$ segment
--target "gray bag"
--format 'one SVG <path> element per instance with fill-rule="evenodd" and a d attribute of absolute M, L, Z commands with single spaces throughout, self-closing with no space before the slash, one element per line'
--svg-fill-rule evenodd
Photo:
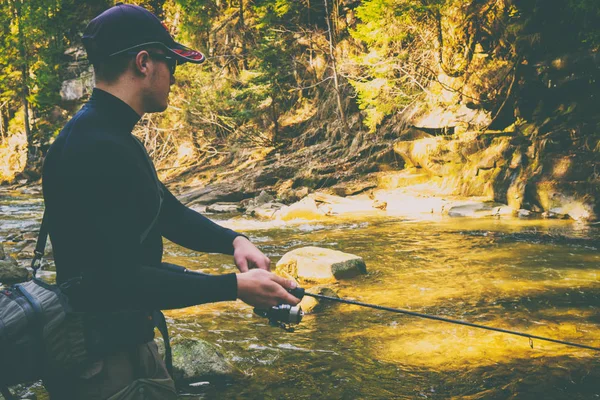
<path fill-rule="evenodd" d="M 3 361 L 0 365 L 0 390 L 5 398 L 11 398 L 6 387 L 14 384 L 38 380 L 42 377 L 44 365 L 52 365 L 53 355 L 62 353 L 66 349 L 75 350 L 80 344 L 84 350 L 82 339 L 65 343 L 60 337 L 61 327 L 64 323 L 70 310 L 67 299 L 58 285 L 50 285 L 36 278 L 23 284 L 17 284 L 0 291 L 0 352 Z"/>

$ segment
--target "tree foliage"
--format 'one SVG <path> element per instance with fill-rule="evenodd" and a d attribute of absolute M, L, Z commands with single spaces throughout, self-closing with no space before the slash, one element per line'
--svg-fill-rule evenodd
<path fill-rule="evenodd" d="M 368 131 L 376 132 L 393 116 L 413 117 L 438 108 L 454 112 L 461 107 L 490 115 L 492 125 L 500 129 L 518 120 L 534 120 L 555 111 L 558 102 L 550 102 L 549 86 L 572 78 L 562 76 L 557 61 L 596 53 L 600 45 L 600 2 L 591 0 L 203 0 L 139 0 L 141 4 L 165 20 L 172 34 L 186 44 L 202 50 L 209 60 L 203 67 L 182 66 L 178 70 L 170 108 L 164 116 L 152 119 L 153 132 L 159 138 L 152 143 L 174 143 L 175 138 L 193 143 L 196 150 L 229 142 L 266 146 L 281 146 L 303 133 L 309 123 L 320 128 L 328 121 L 347 135 L 353 134 L 337 121 L 349 114 L 351 122 L 361 120 Z M 4 0 L 0 2 L 0 141 L 10 134 L 28 131 L 29 147 L 42 149 L 77 106 L 61 100 L 59 93 L 64 80 L 73 77 L 72 59 L 66 56 L 67 50 L 80 46 L 81 31 L 92 17 L 114 4 L 114 0 Z M 594 66 L 578 71 L 592 83 Z M 358 124 L 352 124 L 352 131 L 364 129 Z M 315 109 L 307 113 L 307 103 Z"/>

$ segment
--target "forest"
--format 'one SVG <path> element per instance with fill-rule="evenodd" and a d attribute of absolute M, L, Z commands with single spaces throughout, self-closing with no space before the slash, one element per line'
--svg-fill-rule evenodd
<path fill-rule="evenodd" d="M 145 116 L 135 131 L 142 138 L 163 178 L 181 186 L 218 185 L 225 194 L 216 200 L 240 201 L 266 190 L 289 202 L 319 188 L 349 195 L 364 189 L 375 173 L 414 169 L 434 180 L 452 180 L 450 193 L 466 196 L 485 196 L 513 207 L 542 212 L 576 203 L 584 219 L 594 219 L 598 212 L 596 159 L 600 146 L 597 100 L 599 85 L 600 3 L 593 0 L 351 0 L 155 0 L 138 2 L 162 18 L 175 38 L 206 53 L 208 62 L 202 66 L 184 65 L 178 68 L 167 112 Z M 55 136 L 91 93 L 94 76 L 79 38 L 88 21 L 114 3 L 110 1 L 48 0 L 3 0 L 0 4 L 1 29 L 0 86 L 0 182 L 37 181 L 44 156 Z M 557 205 L 552 202 L 559 197 L 565 201 Z"/>

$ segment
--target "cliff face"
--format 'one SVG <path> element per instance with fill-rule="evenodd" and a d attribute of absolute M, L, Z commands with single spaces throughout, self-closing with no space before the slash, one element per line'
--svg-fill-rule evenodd
<path fill-rule="evenodd" d="M 523 209 L 581 220 L 597 220 L 600 210 L 599 180 L 600 120 L 595 104 L 599 91 L 600 56 L 593 52 L 566 54 L 536 63 L 519 65 L 512 87 L 503 104 L 511 112 L 494 119 L 493 113 L 468 101 L 463 104 L 454 98 L 457 92 L 451 86 L 453 78 L 441 77 L 446 86 L 432 89 L 429 95 L 414 104 L 411 118 L 390 118 L 374 134 L 360 130 L 360 114 L 352 114 L 348 122 L 358 131 L 352 136 L 344 134 L 339 121 L 324 118 L 307 123 L 298 138 L 287 146 L 265 152 L 263 157 L 241 168 L 231 168 L 243 164 L 234 157 L 222 162 L 216 169 L 230 167 L 228 174 L 205 174 L 204 189 L 193 191 L 181 188 L 187 201 L 206 203 L 222 200 L 237 201 L 257 195 L 261 190 L 267 190 L 287 202 L 297 200 L 311 191 L 324 191 L 340 195 L 350 195 L 374 188 L 389 171 L 405 171 L 415 178 L 386 182 L 386 188 L 414 185 L 415 181 L 432 183 L 441 189 L 440 195 L 475 196 L 506 204 L 516 210 Z M 459 84 L 480 97 L 473 87 L 482 88 L 481 81 L 463 83 Z M 501 118 L 509 121 L 500 129 L 491 129 Z M 176 185 L 186 186 L 184 175 L 172 182 Z"/>

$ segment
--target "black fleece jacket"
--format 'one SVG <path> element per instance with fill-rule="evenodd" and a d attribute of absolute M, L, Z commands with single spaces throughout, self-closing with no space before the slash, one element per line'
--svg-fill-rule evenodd
<path fill-rule="evenodd" d="M 66 125 L 50 148 L 43 167 L 43 191 L 49 228 L 59 283 L 83 274 L 83 284 L 72 300 L 76 309 L 88 311 L 109 311 L 127 309 L 151 310 L 179 308 L 203 303 L 237 299 L 237 283 L 235 274 L 212 276 L 184 272 L 161 263 L 163 249 L 162 236 L 192 250 L 233 254 L 232 242 L 238 233 L 220 226 L 180 203 L 158 179 L 154 168 L 143 146 L 130 132 L 141 117 L 121 100 L 102 90 L 94 89 L 91 98 Z"/>

